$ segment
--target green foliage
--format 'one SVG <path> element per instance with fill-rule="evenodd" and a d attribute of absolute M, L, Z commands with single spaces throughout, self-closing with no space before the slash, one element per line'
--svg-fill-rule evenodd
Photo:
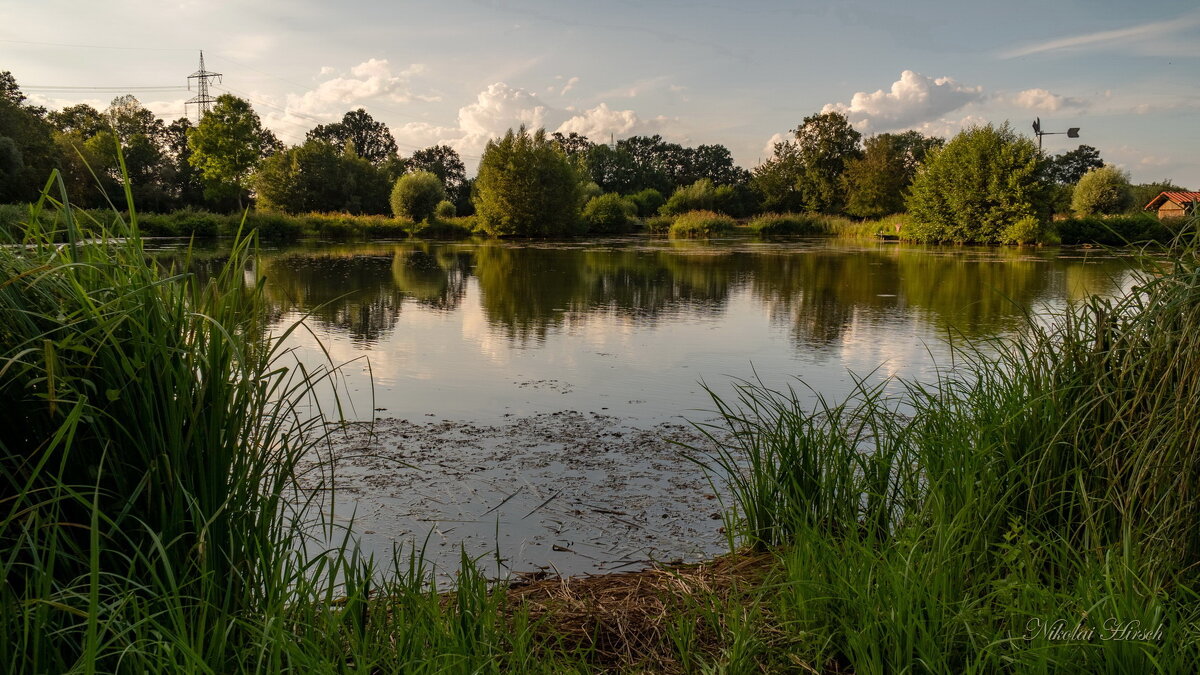
<path fill-rule="evenodd" d="M 1142 212 L 1141 213 L 1105 216 L 1074 217 L 1056 221 L 1053 224 L 1062 244 L 1095 244 L 1115 246 L 1153 242 L 1166 244 L 1172 241 L 1180 231 L 1180 226 L 1164 221 L 1160 221 L 1154 214 Z"/>
<path fill-rule="evenodd" d="M 715 187 L 712 179 L 704 178 L 686 187 L 678 188 L 658 211 L 663 215 L 679 215 L 691 211 L 705 210 L 709 211 L 713 210 L 715 203 Z"/>
<path fill-rule="evenodd" d="M 364 159 L 342 151 L 326 142 L 310 140 L 301 146 L 294 147 L 265 159 L 251 180 L 261 209 L 294 213 L 343 211 L 351 214 L 364 213 L 382 214 L 388 212 L 389 185 L 385 173 Z"/>
<path fill-rule="evenodd" d="M 1078 182 L 1089 171 L 1105 166 L 1097 149 L 1087 145 L 1081 145 L 1074 150 L 1061 153 L 1052 158 L 1048 170 L 1050 180 L 1063 185 L 1072 185 Z"/>
<path fill-rule="evenodd" d="M 1193 246 L 1163 264 L 1152 263 L 1128 294 L 1109 300 L 1091 298 L 1044 321 L 1031 318 L 1016 337 L 959 348 L 956 367 L 927 382 L 858 383 L 852 396 L 839 402 L 751 382 L 739 383 L 736 400 L 713 399 L 723 421 L 708 438 L 717 451 L 698 450 L 732 494 L 734 543 L 776 552 L 782 564 L 763 594 L 772 617 L 800 637 L 772 646 L 799 664 L 831 664 L 852 672 L 903 672 L 918 664 L 927 672 L 1186 672 L 1200 655 L 1200 644 L 1183 634 L 1195 626 L 1200 535 L 1190 524 L 1200 505 L 1200 477 L 1191 422 L 1200 412 L 1200 263 Z M 1105 625 L 1115 621 L 1139 621 L 1155 637 L 1131 641 L 1102 639 Z M 1093 635 L 1064 639 L 1048 632 L 1059 621 L 1065 635 L 1079 625 Z"/>
<path fill-rule="evenodd" d="M 397 156 L 398 150 L 395 140 L 387 126 L 376 120 L 362 108 L 344 114 L 341 122 L 319 125 L 306 134 L 306 141 L 319 141 L 332 145 L 340 152 L 350 151 L 356 156 L 378 166 Z"/>
<path fill-rule="evenodd" d="M 659 209 L 665 204 L 665 199 L 660 192 L 652 188 L 648 188 L 627 196 L 636 206 L 640 217 L 648 217 L 653 216 L 659 213 Z"/>
<path fill-rule="evenodd" d="M 391 194 L 390 201 L 394 215 L 399 218 L 406 218 L 418 223 L 423 221 L 427 221 L 433 216 L 438 205 L 444 199 L 445 194 L 441 181 L 432 173 L 424 170 L 404 175 L 397 180 Z"/>
<path fill-rule="evenodd" d="M 999 128 L 989 125 L 967 129 L 959 134 L 943 149 L 933 154 L 914 181 L 907 203 L 912 221 L 906 235 L 914 240 L 924 242 L 997 243 L 1003 240 L 1007 228 L 1024 218 L 1031 217 L 1044 220 L 1048 217 L 1050 191 L 1036 146 L 1028 139 L 1019 136 L 1006 124 Z"/>
<path fill-rule="evenodd" d="M 200 170 L 207 197 L 214 200 L 233 199 L 240 205 L 247 195 L 251 174 L 262 159 L 282 149 L 281 145 L 271 132 L 263 127 L 258 116 L 247 101 L 228 94 L 220 96 L 198 126 L 188 132 L 188 145 L 192 153 L 188 161 Z"/>
<path fill-rule="evenodd" d="M 1163 191 L 1187 191 L 1189 190 L 1168 180 L 1159 182 L 1130 185 L 1131 197 L 1130 213 L 1142 213 L 1145 207 L 1149 203 Z"/>
<path fill-rule="evenodd" d="M 590 199 L 582 210 L 582 218 L 589 233 L 624 233 L 633 230 L 638 222 L 636 217 L 637 207 L 631 200 L 614 193 L 610 193 Z"/>
<path fill-rule="evenodd" d="M 410 172 L 423 171 L 431 172 L 441 180 L 448 200 L 452 202 L 460 212 L 468 213 L 470 202 L 470 183 L 465 176 L 465 166 L 457 152 L 452 147 L 445 145 L 437 145 L 414 152 L 411 157 L 403 161 L 406 170 Z"/>
<path fill-rule="evenodd" d="M 905 192 L 928 154 L 944 145 L 944 139 L 925 137 L 915 130 L 899 134 L 882 134 L 868 138 L 865 142 L 863 156 L 847 160 L 842 182 L 846 193 L 846 212 L 851 215 L 867 218 L 876 218 L 904 211 Z"/>
<path fill-rule="evenodd" d="M 1073 190 L 1071 204 L 1072 210 L 1077 216 L 1108 215 L 1124 212 L 1132 205 L 1133 196 L 1130 189 L 1128 173 L 1111 166 L 1103 166 L 1088 171 L 1078 181 Z"/>
<path fill-rule="evenodd" d="M 440 220 L 445 220 L 453 218 L 456 216 L 456 209 L 454 203 L 447 200 L 443 200 L 436 205 L 434 213 L 435 217 Z"/>
<path fill-rule="evenodd" d="M 652 216 L 644 220 L 643 223 L 647 231 L 652 234 L 667 234 L 677 218 L 674 216 Z"/>
<path fill-rule="evenodd" d="M 516 131 L 510 130 L 502 139 L 489 141 L 481 161 L 476 184 L 477 195 L 475 203 L 479 226 L 488 233 L 499 236 L 548 236 L 568 234 L 575 231 L 579 224 L 580 190 L 578 176 L 567 159 L 553 142 L 547 139 L 544 129 L 531 134 L 523 127 Z"/>
<path fill-rule="evenodd" d="M 828 228 L 821 217 L 811 214 L 801 214 L 787 213 L 783 214 L 769 213 L 758 216 L 748 223 L 748 229 L 763 235 L 800 235 L 823 234 L 828 233 Z"/>
<path fill-rule="evenodd" d="M 691 238 L 700 238 L 730 233 L 735 229 L 737 224 L 735 220 L 729 216 L 706 210 L 688 212 L 677 217 L 669 229 L 670 237 Z"/>
<path fill-rule="evenodd" d="M 605 194 L 597 183 L 589 181 L 582 184 L 580 188 L 580 196 L 581 204 L 587 205 L 586 204 L 593 199 Z"/>
<path fill-rule="evenodd" d="M 999 243 L 1006 244 L 1029 244 L 1036 243 L 1042 240 L 1043 232 L 1043 224 L 1039 219 L 1033 216 L 1027 216 L 1006 227 L 1001 235 Z"/>
<path fill-rule="evenodd" d="M 0 142 L 3 163 L 0 167 L 0 202 L 34 201 L 56 162 L 56 151 L 52 136 L 53 127 L 44 119 L 45 109 L 25 104 L 25 97 L 9 71 L 2 71 L 0 77 L 0 139 L 7 139 Z"/>

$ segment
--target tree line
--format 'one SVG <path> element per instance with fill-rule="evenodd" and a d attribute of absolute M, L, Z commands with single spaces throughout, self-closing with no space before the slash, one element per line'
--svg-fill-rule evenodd
<path fill-rule="evenodd" d="M 728 148 L 716 144 L 687 147 L 650 134 L 599 144 L 580 134 L 518 129 L 488 143 L 476 178 L 468 178 L 460 155 L 448 145 L 436 145 L 402 157 L 389 128 L 362 109 L 347 112 L 340 121 L 313 127 L 301 144 L 286 148 L 262 122 L 248 101 L 224 94 L 196 126 L 185 117 L 166 124 L 129 95 L 116 98 L 103 112 L 83 103 L 52 112 L 28 103 L 10 72 L 0 73 L 0 203 L 34 200 L 51 169 L 59 169 L 74 200 L 85 207 L 123 202 L 122 175 L 128 175 L 136 204 L 147 212 L 195 208 L 229 212 L 249 206 L 288 213 L 331 212 L 398 215 L 417 221 L 477 212 L 481 228 L 497 234 L 553 234 L 626 231 L 641 218 L 703 210 L 740 218 L 760 213 L 806 212 L 870 219 L 906 212 L 916 221 L 915 237 L 930 241 L 1017 241 L 1028 237 L 1055 213 L 1113 213 L 1139 207 L 1163 189 L 1181 189 L 1169 182 L 1132 186 L 1125 174 L 1104 163 L 1096 149 L 1085 145 L 1049 158 L 1007 125 L 971 128 L 950 140 L 911 131 L 864 136 L 838 111 L 812 114 L 773 147 L 772 156 L 750 171 L 736 165 Z"/>

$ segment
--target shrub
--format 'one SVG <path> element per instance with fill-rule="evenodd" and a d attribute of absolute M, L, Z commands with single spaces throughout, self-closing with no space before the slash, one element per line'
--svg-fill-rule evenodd
<path fill-rule="evenodd" d="M 582 184 L 580 190 L 580 200 L 581 205 L 585 205 L 591 200 L 604 194 L 603 190 L 595 181 L 589 181 Z"/>
<path fill-rule="evenodd" d="M 627 197 L 637 206 L 637 215 L 644 218 L 653 216 L 658 213 L 665 202 L 665 198 L 658 190 L 651 188 L 647 188 Z"/>
<path fill-rule="evenodd" d="M 1104 166 L 1087 172 L 1074 187 L 1071 202 L 1071 210 L 1078 216 L 1121 213 L 1130 207 L 1133 197 L 1130 187 L 1128 173 L 1111 166 Z"/>
<path fill-rule="evenodd" d="M 456 216 L 456 208 L 454 204 L 448 200 L 444 200 L 439 202 L 435 210 L 435 216 L 439 219 L 443 220 L 453 218 Z"/>
<path fill-rule="evenodd" d="M 583 209 L 582 217 L 589 233 L 622 233 L 630 231 L 635 227 L 637 207 L 632 201 L 615 193 L 611 193 L 590 199 Z"/>
<path fill-rule="evenodd" d="M 912 221 L 908 233 L 911 238 L 923 242 L 997 243 L 1003 238 L 1006 228 L 1027 217 L 1045 218 L 1049 212 L 1050 186 L 1044 178 L 1044 164 L 1033 141 L 1019 136 L 1006 124 L 998 128 L 991 125 L 970 128 L 960 133 L 941 150 L 935 152 L 914 180 L 907 203 Z"/>
<path fill-rule="evenodd" d="M 704 237 L 732 232 L 736 227 L 736 221 L 729 216 L 711 211 L 698 210 L 686 213 L 678 217 L 670 227 L 669 234 L 673 237 Z"/>
<path fill-rule="evenodd" d="M 783 214 L 769 213 L 760 216 L 750 221 L 748 228 L 757 233 L 767 235 L 790 235 L 823 234 L 829 232 L 819 217 L 813 215 L 788 213 Z"/>
<path fill-rule="evenodd" d="M 222 233 L 224 222 L 227 218 L 205 211 L 187 208 L 175 212 L 170 216 L 174 223 L 173 227 L 174 233 L 179 236 L 214 237 Z"/>
<path fill-rule="evenodd" d="M 500 236 L 542 236 L 568 234 L 576 230 L 579 224 L 580 198 L 581 187 L 576 172 L 566 157 L 541 129 L 532 134 L 522 127 L 517 131 L 510 130 L 502 139 L 489 141 L 482 157 L 476 183 L 476 213 L 480 227 L 490 234 Z"/>
<path fill-rule="evenodd" d="M 659 210 L 662 215 L 678 215 L 693 211 L 703 210 L 710 211 L 715 207 L 715 189 L 712 179 L 706 178 L 697 181 L 691 185 L 677 189 Z"/>
<path fill-rule="evenodd" d="M 1078 218 L 1069 218 L 1055 222 L 1054 227 L 1062 244 L 1085 244 L 1118 245 L 1153 242 L 1166 243 L 1172 240 L 1177 234 L 1171 223 L 1162 221 L 1152 214 L 1141 213 L 1136 215 L 1093 216 Z"/>
<path fill-rule="evenodd" d="M 429 220 L 433 215 L 438 204 L 444 200 L 445 194 L 441 180 L 433 173 L 426 171 L 417 171 L 400 177 L 393 188 L 390 201 L 394 215 L 399 218 L 407 218 L 417 222 Z"/>
<path fill-rule="evenodd" d="M 1036 243 L 1042 239 L 1042 222 L 1034 216 L 1028 216 L 1019 220 L 1006 228 L 1000 238 L 1000 243 L 1011 244 L 1025 244 Z"/>
<path fill-rule="evenodd" d="M 653 234 L 663 234 L 668 232 L 677 218 L 673 216 L 655 216 L 646 219 L 643 221 L 647 231 Z"/>

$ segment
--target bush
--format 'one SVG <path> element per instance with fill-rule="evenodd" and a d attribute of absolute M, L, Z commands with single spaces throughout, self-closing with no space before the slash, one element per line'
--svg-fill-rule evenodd
<path fill-rule="evenodd" d="M 632 201 L 615 193 L 609 193 L 589 200 L 582 211 L 582 218 L 589 233 L 622 233 L 631 231 L 637 225 L 636 217 L 637 207 Z"/>
<path fill-rule="evenodd" d="M 589 181 L 582 184 L 580 190 L 580 200 L 581 205 L 585 205 L 591 200 L 604 194 L 603 190 L 595 181 Z"/>
<path fill-rule="evenodd" d="M 826 234 L 828 230 L 820 218 L 812 215 L 787 213 L 783 214 L 769 213 L 760 216 L 750 221 L 748 228 L 757 233 L 767 235 L 797 235 Z"/>
<path fill-rule="evenodd" d="M 1161 221 L 1153 214 L 1142 213 L 1134 215 L 1093 216 L 1060 220 L 1053 225 L 1062 244 L 1085 244 L 1118 245 L 1153 242 L 1168 243 L 1176 236 L 1178 230 L 1168 221 Z"/>
<path fill-rule="evenodd" d="M 1130 187 L 1128 173 L 1111 166 L 1104 166 L 1089 171 L 1081 178 L 1074 188 L 1071 200 L 1071 210 L 1078 216 L 1121 213 L 1130 207 L 1133 197 Z"/>
<path fill-rule="evenodd" d="M 407 218 L 415 222 L 427 221 L 432 217 L 438 204 L 444 200 L 445 194 L 441 180 L 433 173 L 426 171 L 417 171 L 400 177 L 396 182 L 391 194 L 390 201 L 393 213 L 398 218 Z"/>
<path fill-rule="evenodd" d="M 522 126 L 517 132 L 510 130 L 502 139 L 489 141 L 482 157 L 476 183 L 476 213 L 480 227 L 490 234 L 500 236 L 549 236 L 573 233 L 579 227 L 580 197 L 581 188 L 576 172 L 566 157 L 541 129 L 532 135 Z"/>
<path fill-rule="evenodd" d="M 1047 218 L 1051 188 L 1044 178 L 1044 163 L 1032 141 L 1019 136 L 1006 124 L 998 128 L 991 125 L 970 128 L 960 133 L 941 150 L 935 152 L 914 180 L 907 203 L 912 220 L 906 236 L 921 242 L 999 243 L 1009 227 L 1026 217 Z"/>
<path fill-rule="evenodd" d="M 678 217 L 670 227 L 669 234 L 673 237 L 704 237 L 732 232 L 736 227 L 736 221 L 729 216 L 711 211 L 698 210 L 686 213 Z"/>
<path fill-rule="evenodd" d="M 456 208 L 454 204 L 448 200 L 440 201 L 435 209 L 435 215 L 438 219 L 443 220 L 453 218 L 456 216 Z"/>
<path fill-rule="evenodd" d="M 712 211 L 715 205 L 715 187 L 713 181 L 707 177 L 697 181 L 689 186 L 680 188 L 674 192 L 668 200 L 658 211 L 663 215 L 680 215 L 688 212 L 701 210 Z"/>
<path fill-rule="evenodd" d="M 170 215 L 172 221 L 174 234 L 178 236 L 215 237 L 222 233 L 224 223 L 228 218 L 205 211 L 187 208 L 177 211 Z"/>
<path fill-rule="evenodd" d="M 637 206 L 637 216 L 644 218 L 651 217 L 658 213 L 665 202 L 665 198 L 658 190 L 651 188 L 647 188 L 627 197 Z"/>
<path fill-rule="evenodd" d="M 663 234 L 668 232 L 677 218 L 673 216 L 655 216 L 646 219 L 643 221 L 647 231 L 653 234 Z"/>
<path fill-rule="evenodd" d="M 1000 238 L 1000 243 L 1011 244 L 1025 244 L 1036 243 L 1042 239 L 1042 222 L 1034 216 L 1028 216 L 1014 223 L 1005 229 Z"/>

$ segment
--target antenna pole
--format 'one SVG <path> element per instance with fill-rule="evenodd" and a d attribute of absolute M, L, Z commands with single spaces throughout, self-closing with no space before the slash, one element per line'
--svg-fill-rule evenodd
<path fill-rule="evenodd" d="M 188 76 L 188 87 L 190 92 L 192 85 L 192 80 L 196 80 L 197 90 L 197 95 L 185 102 L 185 116 L 187 106 L 193 104 L 197 105 L 197 125 L 209 111 L 216 99 L 209 94 L 209 85 L 210 81 L 222 82 L 222 74 L 205 70 L 204 51 L 200 50 L 199 70 Z"/>

